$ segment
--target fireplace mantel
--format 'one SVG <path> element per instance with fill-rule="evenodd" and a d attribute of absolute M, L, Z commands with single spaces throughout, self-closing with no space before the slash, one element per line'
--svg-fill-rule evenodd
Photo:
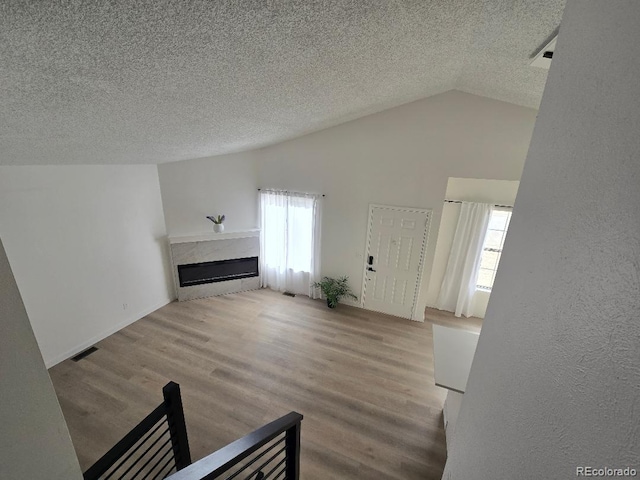
<path fill-rule="evenodd" d="M 227 239 L 235 239 L 251 237 L 260 237 L 260 229 L 250 229 L 252 230 L 235 231 L 216 233 L 212 232 L 206 233 L 202 233 L 184 236 L 169 236 L 169 244 L 188 243 Z"/>

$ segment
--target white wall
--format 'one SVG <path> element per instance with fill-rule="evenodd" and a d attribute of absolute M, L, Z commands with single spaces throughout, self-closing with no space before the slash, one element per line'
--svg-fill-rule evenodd
<path fill-rule="evenodd" d="M 208 232 L 212 232 L 213 224 L 206 217 L 211 215 L 226 214 L 225 227 L 227 231 L 235 231 L 257 228 L 257 181 L 255 165 L 256 151 L 234 154 L 158 165 L 167 230 L 170 235 L 187 235 Z"/>
<path fill-rule="evenodd" d="M 165 215 L 169 235 L 186 235 L 210 230 L 205 217 L 210 214 L 227 213 L 229 218 L 227 229 L 234 230 L 256 227 L 256 187 L 325 193 L 323 218 L 322 267 L 324 274 L 335 276 L 345 274 L 350 277 L 352 288 L 359 293 L 362 279 L 368 204 L 373 203 L 434 209 L 422 290 L 415 318 L 422 319 L 447 180 L 451 176 L 519 180 L 536 116 L 535 110 L 455 91 L 408 104 L 256 151 L 161 165 L 159 169 Z M 223 185 L 214 185 L 213 176 L 221 173 L 226 180 Z"/>
<path fill-rule="evenodd" d="M 254 228 L 256 224 L 256 187 L 277 188 L 325 194 L 323 218 L 322 259 L 323 275 L 348 275 L 353 289 L 359 294 L 362 282 L 366 227 L 369 203 L 427 208 L 434 209 L 422 290 L 415 316 L 422 319 L 447 180 L 450 176 L 519 180 L 536 116 L 535 110 L 456 91 L 446 93 L 408 104 L 256 151 L 161 165 L 159 169 L 165 215 L 169 235 L 186 235 L 211 230 L 205 215 L 220 213 L 229 214 L 228 229 Z M 212 180 L 217 172 L 225 179 L 221 185 Z"/>
<path fill-rule="evenodd" d="M 44 166 L 32 167 L 2 166 L 0 170 L 0 232 L 46 365 L 50 366 L 74 354 L 128 324 L 169 302 L 173 295 L 170 279 L 165 228 L 156 166 Z"/>
<path fill-rule="evenodd" d="M 463 178 L 449 178 L 445 195 L 447 199 L 503 205 L 513 205 L 515 200 L 519 183 L 518 181 Z M 445 273 L 448 260 L 454 237 L 461 206 L 461 204 L 445 203 L 443 208 L 439 231 L 438 230 L 436 247 L 426 299 L 427 305 L 431 307 L 435 307 Z M 491 292 L 477 290 L 472 301 L 472 316 L 484 318 Z"/>
<path fill-rule="evenodd" d="M 326 275 L 349 275 L 352 287 L 359 293 L 361 287 L 369 203 L 427 208 L 434 209 L 421 293 L 415 318 L 422 319 L 448 177 L 465 177 L 519 180 L 537 112 L 531 109 L 455 91 L 450 92 L 408 104 L 293 140 L 262 149 L 258 163 L 259 186 L 326 193 L 323 216 L 322 269 Z"/>
<path fill-rule="evenodd" d="M 640 134 L 639 44 L 640 3 L 635 1 L 604 2 L 569 0 L 518 194 L 506 245 L 461 407 L 453 448 L 449 452 L 444 478 L 488 480 L 522 478 L 561 479 L 576 477 L 576 466 L 605 467 L 634 467 L 639 470 L 640 434 L 640 320 Z"/>
<path fill-rule="evenodd" d="M 0 438 L 0 478 L 4 479 L 61 480 L 81 479 L 82 475 L 68 431 L 52 385 L 41 356 L 1 241 L 0 242 L 0 322 L 3 332 L 0 336 L 0 416 L 2 423 Z"/>

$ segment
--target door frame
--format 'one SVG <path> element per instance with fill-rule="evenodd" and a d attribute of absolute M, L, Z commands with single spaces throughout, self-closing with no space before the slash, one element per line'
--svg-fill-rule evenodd
<path fill-rule="evenodd" d="M 414 319 L 415 311 L 422 285 L 423 273 L 426 250 L 428 243 L 433 214 L 433 209 L 428 209 L 413 207 L 404 207 L 370 203 L 369 208 L 366 239 L 363 262 L 363 273 L 360 300 L 360 304 L 361 308 L 365 309 L 365 303 L 367 276 L 367 253 L 369 253 L 372 229 L 373 211 L 376 208 L 405 212 L 420 213 L 424 213 L 428 214 L 428 221 L 423 230 L 423 237 L 419 260 L 418 271 L 418 277 L 411 310 L 411 320 L 416 321 L 425 321 L 422 319 Z"/>

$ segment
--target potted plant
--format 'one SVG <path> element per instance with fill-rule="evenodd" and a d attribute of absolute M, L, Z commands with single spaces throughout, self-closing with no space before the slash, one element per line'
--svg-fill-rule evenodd
<path fill-rule="evenodd" d="M 209 216 L 205 217 L 207 218 L 213 222 L 214 224 L 213 228 L 215 233 L 220 233 L 224 231 L 224 227 L 223 223 L 225 219 L 225 215 L 220 215 L 216 216 Z"/>
<path fill-rule="evenodd" d="M 315 288 L 320 288 L 326 298 L 328 307 L 331 308 L 335 308 L 342 297 L 349 297 L 357 301 L 357 298 L 351 290 L 348 284 L 348 276 L 343 276 L 337 279 L 325 276 L 320 282 L 315 282 L 311 285 Z"/>

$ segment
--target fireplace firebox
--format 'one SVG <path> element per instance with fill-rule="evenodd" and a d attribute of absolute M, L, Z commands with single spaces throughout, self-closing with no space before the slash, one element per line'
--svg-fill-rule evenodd
<path fill-rule="evenodd" d="M 185 287 L 210 283 L 253 277 L 259 276 L 258 265 L 258 256 L 251 257 L 181 265 L 177 265 L 180 287 Z"/>

